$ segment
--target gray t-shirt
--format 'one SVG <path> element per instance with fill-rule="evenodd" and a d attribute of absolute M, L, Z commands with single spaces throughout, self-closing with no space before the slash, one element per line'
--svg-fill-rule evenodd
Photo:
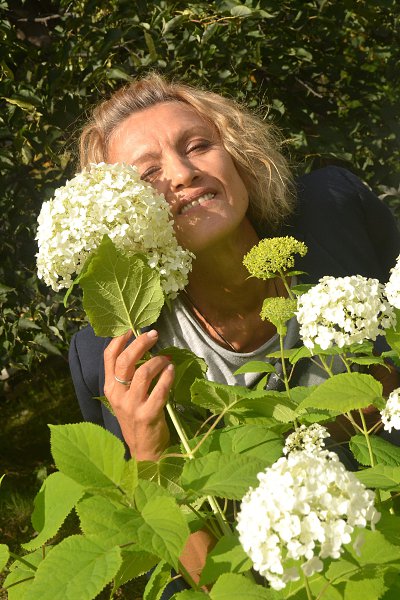
<path fill-rule="evenodd" d="M 172 310 L 164 306 L 157 324 L 159 339 L 156 347 L 157 351 L 172 346 L 189 349 L 198 356 L 203 358 L 208 366 L 207 378 L 212 381 L 225 384 L 245 386 L 249 388 L 254 387 L 263 375 L 258 373 L 233 374 L 236 370 L 247 362 L 259 360 L 275 364 L 278 359 L 266 358 L 267 354 L 279 351 L 279 337 L 277 333 L 265 343 L 255 350 L 247 353 L 235 352 L 218 345 L 200 325 L 192 313 L 179 297 L 174 300 Z M 299 362 L 298 374 L 295 379 L 295 384 L 305 386 L 316 385 L 326 379 L 326 373 L 317 365 L 308 360 Z M 292 318 L 288 324 L 284 344 L 285 349 L 294 348 L 299 341 L 299 327 L 296 319 Z M 337 364 L 334 369 L 337 372 L 342 371 L 341 365 Z M 279 372 L 279 364 L 276 368 Z"/>

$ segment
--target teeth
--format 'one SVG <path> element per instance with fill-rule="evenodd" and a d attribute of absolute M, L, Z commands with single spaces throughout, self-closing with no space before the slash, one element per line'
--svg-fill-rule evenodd
<path fill-rule="evenodd" d="M 208 200 L 214 198 L 215 194 L 213 193 L 206 193 L 183 207 L 181 210 L 181 214 L 183 214 L 192 208 L 192 207 L 197 206 Z"/>

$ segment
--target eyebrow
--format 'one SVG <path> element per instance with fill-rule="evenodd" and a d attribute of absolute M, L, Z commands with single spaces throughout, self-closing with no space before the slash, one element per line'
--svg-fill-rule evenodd
<path fill-rule="evenodd" d="M 210 133 L 213 134 L 212 128 L 207 127 L 207 125 L 198 125 L 190 128 L 186 130 L 179 136 L 177 140 L 178 144 L 186 140 L 195 134 L 201 136 L 205 135 L 207 133 L 208 138 Z M 142 154 L 136 156 L 132 162 L 134 165 L 138 160 L 143 161 L 157 159 L 161 153 L 155 152 L 146 151 Z M 212 136 L 213 140 L 216 136 L 216 131 Z"/>

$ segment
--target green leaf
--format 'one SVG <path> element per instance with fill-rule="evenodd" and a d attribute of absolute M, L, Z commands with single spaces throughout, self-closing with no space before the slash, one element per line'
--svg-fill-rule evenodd
<path fill-rule="evenodd" d="M 366 486 L 373 489 L 377 488 L 383 490 L 394 490 L 400 487 L 400 467 L 378 464 L 376 466 L 359 471 L 355 473 L 358 479 Z"/>
<path fill-rule="evenodd" d="M 119 547 L 107 547 L 97 542 L 78 535 L 64 539 L 45 559 L 38 567 L 33 584 L 28 588 L 23 600 L 75 600 L 91 600 L 111 581 L 118 571 L 121 565 L 121 556 Z"/>
<path fill-rule="evenodd" d="M 188 538 L 190 532 L 183 514 L 177 505 L 174 499 L 166 497 L 155 497 L 148 501 L 141 511 L 140 519 L 136 518 L 132 525 L 134 527 L 137 538 L 137 542 L 143 549 L 156 555 L 167 562 L 178 571 L 178 561 Z"/>
<path fill-rule="evenodd" d="M 268 465 L 273 463 L 282 455 L 283 441 L 282 436 L 261 425 L 245 424 L 232 427 L 226 427 L 220 430 L 216 430 L 206 438 L 196 453 L 197 457 L 204 456 L 214 451 L 219 451 L 223 453 L 245 454 L 245 455 L 257 457 Z M 190 441 L 190 445 L 192 449 L 201 440 L 201 436 Z"/>
<path fill-rule="evenodd" d="M 160 600 L 162 594 L 164 590 L 167 585 L 171 580 L 171 568 L 169 564 L 163 561 L 161 561 L 153 571 L 144 591 L 143 600 Z"/>
<path fill-rule="evenodd" d="M 118 505 L 111 500 L 100 496 L 93 496 L 84 499 L 78 504 L 76 509 L 80 522 L 80 526 L 83 533 L 87 536 L 93 537 L 109 545 L 124 545 L 135 542 L 135 538 L 131 531 L 124 525 L 124 518 L 127 523 L 132 516 L 132 509 Z"/>
<path fill-rule="evenodd" d="M 157 53 L 155 45 L 152 37 L 149 33 L 145 31 L 144 34 L 145 40 L 150 57 L 153 62 L 157 60 Z"/>
<path fill-rule="evenodd" d="M 128 460 L 124 462 L 124 470 L 120 484 L 120 488 L 125 492 L 129 500 L 133 499 L 138 482 L 138 464 L 135 458 L 133 457 Z"/>
<path fill-rule="evenodd" d="M 400 448 L 381 438 L 372 434 L 369 438 L 373 454 L 377 462 L 383 465 L 394 466 L 400 466 Z M 371 466 L 371 462 L 365 437 L 361 434 L 359 434 L 350 438 L 350 448 L 358 462 L 363 465 Z"/>
<path fill-rule="evenodd" d="M 239 6 L 234 6 L 230 11 L 232 16 L 242 17 L 246 17 L 252 14 L 253 10 L 250 8 L 244 5 L 237 5 Z"/>
<path fill-rule="evenodd" d="M 41 548 L 32 553 L 25 555 L 21 557 L 23 562 L 16 560 L 10 567 L 10 572 L 4 581 L 3 585 L 8 594 L 8 600 L 25 600 L 25 593 L 32 585 L 34 580 L 34 576 L 38 566 L 48 555 L 52 548 L 48 547 L 44 549 Z"/>
<path fill-rule="evenodd" d="M 272 590 L 263 587 L 254 583 L 243 575 L 235 574 L 223 574 L 214 585 L 210 593 L 210 599 L 215 600 L 276 600 L 276 593 Z"/>
<path fill-rule="evenodd" d="M 76 481 L 87 489 L 96 488 L 117 488 L 123 482 L 126 472 L 125 457 L 125 448 L 120 440 L 100 426 L 88 422 L 84 423 L 50 426 L 51 434 L 51 449 L 57 468 L 66 475 Z"/>
<path fill-rule="evenodd" d="M 249 361 L 237 369 L 233 374 L 236 375 L 246 373 L 270 373 L 275 372 L 275 368 L 272 364 L 262 361 Z"/>
<path fill-rule="evenodd" d="M 159 275 L 155 269 L 151 269 L 142 255 L 136 254 L 129 257 L 118 251 L 107 235 L 103 239 L 93 256 L 84 274 L 79 282 L 83 290 L 83 306 L 96 335 L 105 337 L 112 336 L 118 336 L 132 329 L 136 331 L 145 326 L 154 323 L 158 318 L 164 303 L 164 298 Z"/>
<path fill-rule="evenodd" d="M 181 496 L 183 492 L 183 489 L 180 484 L 180 476 L 183 468 L 184 460 L 176 457 L 161 458 L 157 462 L 151 461 L 140 461 L 138 464 L 138 468 L 139 478 L 156 482 L 160 486 L 166 489 L 175 496 Z"/>
<path fill-rule="evenodd" d="M 0 573 L 5 567 L 9 559 L 9 550 L 7 545 L 5 544 L 0 544 Z"/>
<path fill-rule="evenodd" d="M 202 592 L 198 592 L 193 590 L 184 590 L 186 591 L 179 592 L 173 595 L 171 599 L 172 600 L 205 600 L 206 598 L 210 598 L 209 594 L 206 594 Z"/>
<path fill-rule="evenodd" d="M 29 542 L 21 545 L 24 548 L 30 551 L 40 547 L 56 534 L 66 518 L 72 509 L 83 495 L 84 491 L 82 486 L 61 472 L 56 472 L 47 477 L 36 497 L 34 503 L 34 510 L 31 518 L 33 526 L 39 533 L 36 537 Z"/>
<path fill-rule="evenodd" d="M 204 379 L 208 367 L 205 361 L 188 349 L 172 347 L 167 347 L 158 354 L 170 356 L 175 367 L 175 375 L 172 390 L 172 397 L 177 404 L 186 405 L 190 405 L 190 395 L 189 391 L 192 384 L 196 379 Z"/>
<path fill-rule="evenodd" d="M 351 554 L 354 559 L 360 566 L 377 565 L 390 564 L 400 561 L 400 546 L 392 544 L 378 528 L 374 531 L 363 529 L 359 532 L 363 537 L 364 542 L 361 547 L 361 553 L 359 557 L 351 545 L 347 545 L 347 551 Z"/>
<path fill-rule="evenodd" d="M 181 479 L 182 485 L 188 492 L 195 493 L 199 496 L 206 495 L 216 495 L 224 498 L 241 500 L 244 494 L 248 491 L 249 487 L 257 484 L 257 474 L 262 471 L 266 466 L 265 462 L 257 458 L 245 455 L 223 454 L 220 452 L 212 452 L 206 456 L 188 461 L 184 467 Z"/>
<path fill-rule="evenodd" d="M 250 559 L 244 551 L 238 539 L 233 535 L 228 537 L 226 536 L 220 539 L 216 545 L 208 555 L 205 565 L 202 571 L 199 585 L 205 585 L 212 583 L 221 575 L 225 573 L 239 573 L 252 569 L 252 563 Z"/>
<path fill-rule="evenodd" d="M 191 388 L 192 402 L 197 405 L 201 406 L 208 409 L 215 414 L 220 413 L 224 415 L 230 414 L 243 419 L 252 419 L 261 418 L 283 422 L 290 422 L 294 420 L 296 405 L 283 393 L 271 391 L 259 390 L 250 390 L 241 386 L 232 386 L 220 384 L 213 382 L 204 380 L 202 381 L 196 381 Z"/>
<path fill-rule="evenodd" d="M 382 399 L 382 384 L 369 375 L 357 373 L 342 373 L 328 379 L 320 385 L 300 404 L 299 409 L 310 407 L 324 409 L 328 409 L 339 414 L 366 407 Z"/>
<path fill-rule="evenodd" d="M 117 574 L 114 579 L 114 590 L 116 590 L 127 582 L 146 573 L 151 569 L 159 562 L 159 558 L 141 549 L 140 550 L 128 548 L 122 550 L 122 564 Z"/>

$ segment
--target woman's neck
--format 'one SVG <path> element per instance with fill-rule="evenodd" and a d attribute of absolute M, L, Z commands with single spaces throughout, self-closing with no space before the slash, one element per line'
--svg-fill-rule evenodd
<path fill-rule="evenodd" d="M 257 348 L 274 334 L 276 330 L 270 323 L 261 320 L 259 316 L 265 297 L 284 294 L 279 282 L 272 280 L 265 281 L 250 277 L 242 262 L 244 256 L 259 240 L 254 229 L 248 221 L 240 231 L 205 251 L 197 254 L 187 288 L 187 293 L 195 316 L 212 338 L 221 344 L 221 336 L 216 335 L 215 329 L 238 351 L 247 352 Z"/>

